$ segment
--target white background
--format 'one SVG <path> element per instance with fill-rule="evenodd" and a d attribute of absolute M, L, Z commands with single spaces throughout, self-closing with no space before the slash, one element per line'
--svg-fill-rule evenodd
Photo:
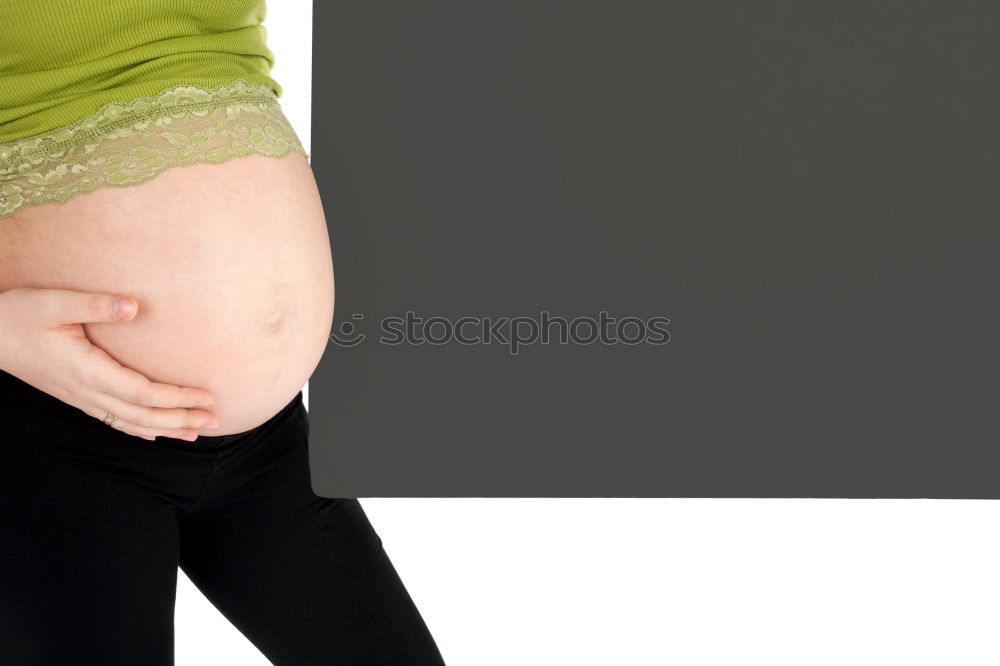
<path fill-rule="evenodd" d="M 450 666 L 684 666 L 765 664 L 769 666 L 1000 665 L 997 629 L 1000 624 L 1000 505 L 987 501 L 794 499 L 487 499 L 405 499 L 361 498 L 361 502 Z M 265 25 L 276 62 L 272 74 L 285 90 L 280 103 L 310 153 L 311 1 L 271 0 Z M 270 663 L 179 573 L 175 636 L 178 666 L 265 666 Z"/>

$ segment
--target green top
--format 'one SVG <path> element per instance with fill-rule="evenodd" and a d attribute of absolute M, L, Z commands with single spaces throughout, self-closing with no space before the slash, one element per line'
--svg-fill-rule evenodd
<path fill-rule="evenodd" d="M 176 84 L 213 86 L 239 79 L 250 83 L 265 85 L 279 98 L 283 90 L 269 74 L 275 58 L 266 45 L 266 29 L 261 24 L 266 14 L 265 0 L 0 0 L 0 144 L 66 126 L 110 103 L 152 95 Z"/>

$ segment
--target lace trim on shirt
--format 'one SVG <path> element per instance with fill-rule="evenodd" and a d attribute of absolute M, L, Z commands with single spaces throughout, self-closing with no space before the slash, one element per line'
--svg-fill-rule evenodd
<path fill-rule="evenodd" d="M 140 185 L 171 167 L 205 163 L 221 163 L 243 155 L 256 154 L 278 157 L 294 152 L 309 157 L 269 86 L 239 79 L 215 86 L 176 85 L 151 96 L 104 104 L 98 111 L 64 127 L 0 145 L 0 218 L 7 217 L 27 206 L 48 203 L 64 203 L 74 197 L 103 187 Z"/>

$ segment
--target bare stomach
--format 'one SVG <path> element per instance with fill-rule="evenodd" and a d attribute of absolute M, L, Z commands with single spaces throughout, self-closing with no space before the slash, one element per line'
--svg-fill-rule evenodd
<path fill-rule="evenodd" d="M 138 186 L 107 187 L 60 204 L 28 207 L 0 221 L 0 291 L 16 287 L 56 288 L 129 295 L 137 299 L 140 311 L 129 323 L 84 324 L 89 339 L 121 363 L 155 381 L 206 389 L 213 392 L 219 429 L 198 431 L 204 436 L 240 433 L 264 423 L 294 397 L 315 369 L 329 340 L 334 306 L 334 282 L 330 244 L 323 210 L 309 162 L 294 152 L 282 158 L 250 155 L 219 164 L 201 164 L 173 168 Z"/>

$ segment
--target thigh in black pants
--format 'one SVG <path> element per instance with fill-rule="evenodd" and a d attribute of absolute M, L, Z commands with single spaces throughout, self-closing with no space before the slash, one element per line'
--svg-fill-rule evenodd
<path fill-rule="evenodd" d="M 18 666 L 157 666 L 174 664 L 174 607 L 178 566 L 183 569 L 209 600 L 274 663 L 280 666 L 436 666 L 444 663 L 433 639 L 356 498 L 323 498 L 312 492 L 308 464 L 308 417 L 300 392 L 280 413 L 255 430 L 236 435 L 198 438 L 195 442 L 166 438 L 150 441 L 124 434 L 0 370 L 0 664 Z"/>

